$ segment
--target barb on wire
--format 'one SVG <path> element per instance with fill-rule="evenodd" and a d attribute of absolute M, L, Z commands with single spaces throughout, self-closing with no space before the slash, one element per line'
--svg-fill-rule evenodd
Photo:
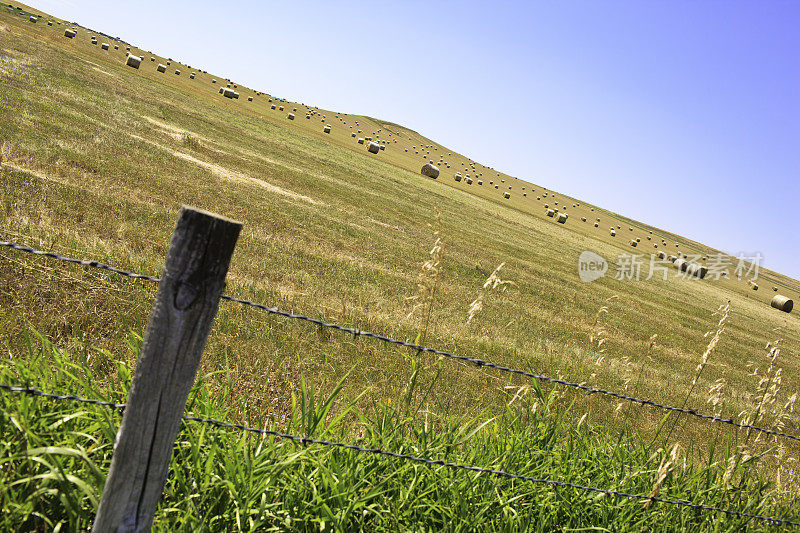
<path fill-rule="evenodd" d="M 154 282 L 160 282 L 159 278 L 133 273 L 104 264 L 97 261 L 76 259 L 49 252 L 34 249 L 5 241 L 0 241 L 0 246 L 2 246 L 32 254 L 51 258 L 71 263 L 107 270 L 117 274 L 131 278 L 144 280 Z"/>
<path fill-rule="evenodd" d="M 405 347 L 418 352 L 425 352 L 460 361 L 471 363 L 479 367 L 488 368 L 541 381 L 578 389 L 590 394 L 599 394 L 642 405 L 693 416 L 708 421 L 724 424 L 743 429 L 747 429 L 765 434 L 786 438 L 800 442 L 800 437 L 786 433 L 736 421 L 730 418 L 723 418 L 699 412 L 695 410 L 661 404 L 647 399 L 643 399 L 556 378 L 543 374 L 538 374 L 497 364 L 477 358 L 457 355 L 452 353 L 374 333 L 332 323 L 306 316 L 284 311 L 251 301 L 222 294 L 221 299 L 256 308 L 282 317 L 309 322 L 321 327 L 337 330 L 357 337 L 361 336 L 375 339 L 387 343 Z M 0 246 L 5 246 L 16 250 L 97 268 L 101 268 L 127 277 L 149 281 L 158 282 L 158 278 L 132 273 L 93 261 L 79 260 L 14 244 L 9 242 L 0 241 Z"/>
<path fill-rule="evenodd" d="M 350 451 L 390 457 L 397 459 L 453 469 L 474 472 L 510 479 L 514 479 L 552 486 L 606 494 L 606 495 L 670 505 L 706 511 L 720 512 L 730 516 L 760 520 L 777 524 L 800 526 L 800 522 L 796 522 L 776 517 L 747 513 L 685 501 L 632 493 L 576 484 L 570 482 L 539 478 L 494 469 L 394 452 L 387 450 L 299 436 L 272 430 L 231 423 L 215 419 L 183 415 L 182 420 L 206 424 L 219 428 L 239 430 L 282 439 L 305 445 L 310 444 L 345 449 Z M 0 390 L 25 394 L 31 396 L 124 409 L 125 405 L 106 401 L 83 398 L 77 396 L 53 394 L 28 387 L 20 387 L 0 383 Z"/>

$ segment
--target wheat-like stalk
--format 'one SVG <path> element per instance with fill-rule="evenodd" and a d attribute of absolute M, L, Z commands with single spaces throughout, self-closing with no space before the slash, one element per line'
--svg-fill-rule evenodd
<path fill-rule="evenodd" d="M 486 295 L 491 291 L 500 288 L 501 291 L 505 291 L 509 287 L 514 287 L 518 286 L 515 282 L 501 279 L 499 274 L 506 262 L 502 262 L 485 281 L 477 298 L 470 303 L 468 312 L 467 323 L 471 322 L 476 315 L 483 309 Z"/>

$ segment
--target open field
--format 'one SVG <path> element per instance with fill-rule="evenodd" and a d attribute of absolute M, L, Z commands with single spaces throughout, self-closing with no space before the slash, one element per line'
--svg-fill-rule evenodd
<path fill-rule="evenodd" d="M 798 303 L 800 282 L 762 269 L 757 292 L 743 279 L 678 280 L 671 265 L 668 280 L 615 280 L 612 273 L 590 284 L 579 281 L 576 262 L 582 250 L 593 250 L 611 261 L 623 252 L 713 255 L 716 250 L 484 166 L 406 128 L 367 117 L 321 110 L 239 86 L 240 99 L 226 99 L 217 92 L 228 81 L 172 60 L 165 74 L 155 69 L 169 59 L 130 47 L 145 58 L 138 70 L 125 66 L 125 45 L 98 34 L 99 45 L 89 43 L 92 32 L 80 28 L 75 39 L 64 38 L 65 25 L 47 16 L 35 23 L 4 4 L 0 9 L 0 201 L 0 239 L 101 262 L 158 277 L 179 206 L 188 203 L 244 222 L 229 274 L 227 293 L 303 314 L 508 365 L 675 405 L 685 401 L 701 358 L 721 317 L 714 312 L 730 301 L 730 317 L 687 405 L 741 420 L 754 410 L 759 384 L 770 362 L 766 345 L 780 339 L 782 371 L 774 399 L 753 423 L 800 434 L 800 415 L 785 407 L 800 388 L 800 315 L 771 309 L 772 286 Z M 302 376 L 312 376 L 319 389 L 329 392 L 352 367 L 342 394 L 360 398 L 358 408 L 369 414 L 376 402 L 397 401 L 407 391 L 412 365 L 420 365 L 418 389 L 432 389 L 422 409 L 440 418 L 446 413 L 469 418 L 503 416 L 511 399 L 529 382 L 316 329 L 222 303 L 200 368 L 211 394 L 228 388 L 226 416 L 256 426 L 288 422 Z M 6 354 L 27 354 L 26 333 L 33 329 L 72 354 L 85 352 L 86 364 L 100 384 L 114 384 L 120 360 L 131 365 L 136 353 L 128 339 L 144 330 L 155 287 L 0 249 L 0 341 Z M 594 427 L 615 430 L 623 426 L 648 438 L 661 419 L 662 413 L 562 391 L 557 402 L 574 403 L 568 416 Z M 672 439 L 682 443 L 692 461 L 703 456 L 716 438 L 735 447 L 745 438 L 726 429 L 681 419 Z M 432 303 L 419 296 L 420 271 L 438 235 L 442 240 L 441 276 L 423 278 L 435 291 Z M 483 308 L 468 322 L 469 309 L 487 279 L 502 262 L 501 278 L 515 283 L 485 293 Z M 547 217 L 544 205 L 557 201 L 570 215 L 564 226 Z M 370 155 L 356 138 L 380 135 L 386 149 Z M 422 164 L 446 160 L 436 181 L 418 174 Z M 723 382 L 717 406 L 709 405 L 709 388 Z M 473 185 L 452 179 L 457 171 L 471 174 Z M 775 442 L 760 441 L 753 449 L 764 450 Z M 627 243 L 638 236 L 642 242 L 635 250 Z M 797 446 L 780 453 L 797 458 Z M 770 473 L 781 467 L 766 459 Z"/>

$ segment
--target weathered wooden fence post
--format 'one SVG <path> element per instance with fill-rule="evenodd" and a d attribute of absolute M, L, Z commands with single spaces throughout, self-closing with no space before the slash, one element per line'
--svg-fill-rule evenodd
<path fill-rule="evenodd" d="M 93 528 L 94 532 L 132 532 L 149 531 L 167 476 L 174 443 L 190 389 L 193 383 L 224 285 L 227 270 L 242 224 L 203 211 L 184 206 L 181 210 L 172 238 L 118 434 L 110 468 Z"/>

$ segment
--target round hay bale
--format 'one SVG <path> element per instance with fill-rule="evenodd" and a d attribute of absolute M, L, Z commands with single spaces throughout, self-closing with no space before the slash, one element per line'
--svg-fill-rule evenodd
<path fill-rule="evenodd" d="M 126 61 L 126 65 L 130 67 L 138 69 L 140 66 L 142 58 L 138 56 L 135 56 L 131 54 L 128 54 Z"/>
<path fill-rule="evenodd" d="M 638 243 L 634 240 L 631 240 L 630 242 L 630 246 L 635 247 L 637 247 Z"/>
<path fill-rule="evenodd" d="M 785 296 L 781 295 L 775 295 L 771 302 L 771 307 L 778 309 L 787 313 L 791 312 L 793 308 L 793 300 Z"/>
<path fill-rule="evenodd" d="M 367 150 L 371 153 L 375 154 L 379 153 L 380 149 L 378 144 L 374 142 L 370 141 Z"/>
<path fill-rule="evenodd" d="M 64 33 L 64 36 L 71 39 L 72 38 L 74 38 L 77 34 L 77 32 L 75 30 L 71 29 L 66 29 Z"/>
<path fill-rule="evenodd" d="M 555 216 L 555 211 L 552 209 L 547 209 L 546 214 L 547 216 L 552 218 L 553 217 Z"/>
<path fill-rule="evenodd" d="M 34 15 L 31 15 L 29 18 L 30 22 L 35 23 L 38 21 L 38 17 Z"/>
<path fill-rule="evenodd" d="M 287 116 L 287 117 L 289 120 L 293 120 L 295 119 L 295 115 L 293 113 L 289 113 Z"/>
<path fill-rule="evenodd" d="M 101 49 L 106 51 L 109 50 L 110 47 L 108 43 L 102 43 L 101 45 Z"/>
<path fill-rule="evenodd" d="M 660 251 L 658 254 L 658 258 L 663 260 L 667 258 L 667 254 L 663 251 Z"/>
<path fill-rule="evenodd" d="M 598 228 L 599 227 L 599 223 L 595 222 L 594 225 L 595 228 Z"/>
<path fill-rule="evenodd" d="M 483 181 L 482 180 L 478 180 L 478 185 L 481 186 L 483 185 Z"/>
<path fill-rule="evenodd" d="M 382 144 L 379 146 L 380 150 L 385 151 L 386 146 Z"/>
<path fill-rule="evenodd" d="M 585 223 L 587 221 L 586 217 L 581 217 L 581 221 Z"/>
<path fill-rule="evenodd" d="M 462 176 L 460 172 L 457 172 L 454 177 L 454 178 L 456 182 L 460 182 L 462 180 Z"/>
<path fill-rule="evenodd" d="M 471 178 L 466 178 L 466 182 L 468 185 L 472 185 L 473 183 L 473 179 Z"/>
<path fill-rule="evenodd" d="M 279 106 L 279 111 L 284 111 L 284 106 Z"/>
<path fill-rule="evenodd" d="M 157 71 L 161 73 L 165 73 L 166 71 L 166 65 L 162 64 L 159 64 L 157 67 Z"/>
<path fill-rule="evenodd" d="M 189 79 L 195 79 L 196 74 L 195 73 L 191 73 L 189 77 L 191 78 Z"/>
<path fill-rule="evenodd" d="M 181 73 L 181 71 L 176 69 L 175 71 L 175 75 L 180 75 Z M 252 98 L 251 99 L 252 101 Z"/>
<path fill-rule="evenodd" d="M 363 138 L 358 138 L 358 143 L 363 145 L 365 141 L 365 139 Z"/>
<path fill-rule="evenodd" d="M 119 49 L 119 45 L 114 45 L 114 49 L 117 50 Z"/>
<path fill-rule="evenodd" d="M 351 137 L 354 138 L 356 137 L 356 133 L 355 132 L 351 132 Z"/>
<path fill-rule="evenodd" d="M 252 102 L 253 101 L 253 97 L 251 96 L 249 96 L 248 99 L 249 102 Z"/>
<path fill-rule="evenodd" d="M 506 192 L 504 194 L 504 198 L 506 199 L 510 199 L 510 193 Z"/>
<path fill-rule="evenodd" d="M 612 229 L 610 233 L 611 236 L 614 237 L 616 236 L 616 231 Z"/>
<path fill-rule="evenodd" d="M 438 178 L 439 174 L 439 168 L 436 166 L 429 163 L 422 166 L 421 170 L 421 174 L 434 179 Z M 460 175 L 457 174 L 456 181 L 460 181 Z"/>
<path fill-rule="evenodd" d="M 221 87 L 220 90 L 224 97 L 231 99 L 234 99 L 236 94 L 234 90 L 226 87 Z"/>
<path fill-rule="evenodd" d="M 272 104 L 271 107 L 272 110 L 275 110 L 276 109 L 276 105 L 274 104 Z"/>
<path fill-rule="evenodd" d="M 567 214 L 562 212 L 563 213 L 560 213 L 557 219 L 557 222 L 564 224 L 565 224 L 568 218 L 568 216 Z"/>
<path fill-rule="evenodd" d="M 757 291 L 759 287 L 757 283 L 751 281 L 752 286 L 752 290 Z"/>
<path fill-rule="evenodd" d="M 331 130 L 331 126 L 330 125 L 326 125 L 323 130 L 325 134 L 330 134 Z"/>

